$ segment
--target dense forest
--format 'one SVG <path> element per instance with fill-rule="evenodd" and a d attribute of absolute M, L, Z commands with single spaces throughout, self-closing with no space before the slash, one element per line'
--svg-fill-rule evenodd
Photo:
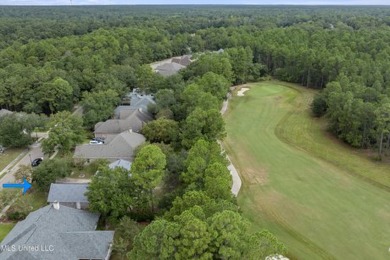
<path fill-rule="evenodd" d="M 331 132 L 354 147 L 378 149 L 380 158 L 390 151 L 390 7 L 297 7 L 191 6 L 109 7 L 5 7 L 0 8 L 0 107 L 15 111 L 49 115 L 53 126 L 65 121 L 69 126 L 65 132 L 81 132 L 85 129 L 92 129 L 95 123 L 110 118 L 115 107 L 126 93 L 135 88 L 154 95 L 157 104 L 149 108 L 156 120 L 148 124 L 142 131 L 149 143 L 140 149 L 132 167 L 133 179 L 125 172 L 117 170 L 114 176 L 108 169 L 92 182 L 89 195 L 91 209 L 101 213 L 106 221 L 113 222 L 120 220 L 115 250 L 118 254 L 136 259 L 172 258 L 183 259 L 194 257 L 211 259 L 242 258 L 254 259 L 274 253 L 285 253 L 286 249 L 273 235 L 266 231 L 249 235 L 249 224 L 240 214 L 235 199 L 230 193 L 231 179 L 226 167 L 227 163 L 216 141 L 225 137 L 224 123 L 218 110 L 232 85 L 267 79 L 271 77 L 320 90 L 312 103 L 313 116 L 326 116 Z M 148 63 L 183 54 L 192 54 L 196 60 L 178 74 L 170 77 L 162 77 L 152 70 Z M 62 149 L 71 151 L 82 134 L 70 134 L 63 139 Z M 75 104 L 84 107 L 83 119 L 69 119 Z M 144 221 L 156 219 L 141 232 L 131 220 Z M 164 185 L 158 197 L 152 192 L 162 180 Z M 47 141 L 44 145 L 51 152 L 58 144 Z M 109 179 L 113 187 L 105 187 Z M 47 120 L 42 116 L 38 122 Z M 199 234 L 195 239 L 191 233 Z"/>

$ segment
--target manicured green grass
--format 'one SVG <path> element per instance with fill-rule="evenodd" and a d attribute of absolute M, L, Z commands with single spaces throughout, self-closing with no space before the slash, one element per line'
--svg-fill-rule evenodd
<path fill-rule="evenodd" d="M 388 189 L 390 182 L 389 178 L 385 173 L 390 173 L 390 166 L 369 160 L 362 152 L 351 149 L 331 137 L 324 129 L 324 122 L 310 118 L 308 106 L 314 92 L 303 88 L 292 86 L 286 87 L 285 83 L 272 81 L 251 85 L 251 89 L 242 97 L 236 97 L 231 101 L 226 117 L 227 138 L 224 143 L 225 147 L 241 175 L 243 183 L 238 199 L 239 204 L 244 214 L 252 221 L 254 229 L 266 228 L 273 232 L 287 245 L 290 257 L 294 259 L 388 259 L 390 255 L 388 251 L 390 246 L 390 193 Z"/>
<path fill-rule="evenodd" d="M 293 109 L 281 120 L 276 128 L 276 134 L 279 138 L 288 143 L 294 145 L 311 153 L 345 170 L 349 173 L 359 177 L 383 189 L 390 191 L 390 165 L 387 158 L 387 163 L 374 160 L 377 155 L 375 151 L 368 151 L 356 149 L 352 149 L 349 145 L 343 143 L 326 131 L 327 125 L 325 118 L 319 119 L 315 119 L 310 115 L 309 108 L 315 91 L 291 84 L 280 82 L 274 82 L 294 89 L 299 93 L 293 101 Z"/>
<path fill-rule="evenodd" d="M 10 148 L 3 152 L 5 153 L 0 154 L 0 171 L 1 171 L 10 163 L 15 159 L 16 159 L 18 155 L 22 153 L 24 149 Z"/>
<path fill-rule="evenodd" d="M 0 223 L 0 242 L 2 241 L 11 230 L 14 227 L 15 223 Z"/>

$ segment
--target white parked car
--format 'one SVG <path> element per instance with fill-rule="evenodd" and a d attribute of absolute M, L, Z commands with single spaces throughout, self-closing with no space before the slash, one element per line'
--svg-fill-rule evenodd
<path fill-rule="evenodd" d="M 104 144 L 104 142 L 95 140 L 92 140 L 88 143 L 91 144 Z"/>

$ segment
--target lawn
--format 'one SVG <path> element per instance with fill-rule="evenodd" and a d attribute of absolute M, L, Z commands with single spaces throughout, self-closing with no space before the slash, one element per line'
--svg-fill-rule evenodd
<path fill-rule="evenodd" d="M 0 154 L 0 171 L 1 171 L 10 163 L 15 159 L 17 158 L 19 154 L 21 154 L 24 150 L 25 149 L 10 148 L 8 149 L 6 149 L 6 151 L 4 153 Z"/>
<path fill-rule="evenodd" d="M 12 223 L 0 223 L 0 243 L 11 230 L 14 226 L 16 224 Z"/>
<path fill-rule="evenodd" d="M 279 82 L 272 81 L 249 85 L 251 89 L 245 93 L 245 97 L 235 97 L 230 103 L 228 111 L 225 115 L 227 135 L 224 145 L 241 175 L 243 183 L 238 199 L 239 204 L 243 212 L 252 222 L 255 230 L 266 228 L 273 232 L 287 245 L 289 252 L 288 256 L 293 259 L 389 259 L 390 242 L 390 207 L 389 178 L 390 166 L 376 162 L 366 157 L 364 153 L 350 148 L 331 137 L 325 130 L 325 123 L 321 120 L 312 119 L 309 115 L 309 106 L 313 91 Z"/>
<path fill-rule="evenodd" d="M 46 192 L 42 192 L 38 191 L 34 190 L 36 191 L 29 193 L 24 194 L 26 195 L 20 195 L 16 201 L 16 202 L 12 204 L 8 211 L 12 211 L 16 208 L 21 207 L 28 207 L 29 212 L 37 210 L 47 205 L 47 198 L 48 194 Z"/>

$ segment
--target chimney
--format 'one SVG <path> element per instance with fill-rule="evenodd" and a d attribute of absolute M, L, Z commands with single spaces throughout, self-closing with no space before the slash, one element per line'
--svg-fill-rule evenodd
<path fill-rule="evenodd" d="M 60 209 L 60 205 L 58 201 L 56 199 L 53 204 L 54 209 L 59 210 Z"/>

